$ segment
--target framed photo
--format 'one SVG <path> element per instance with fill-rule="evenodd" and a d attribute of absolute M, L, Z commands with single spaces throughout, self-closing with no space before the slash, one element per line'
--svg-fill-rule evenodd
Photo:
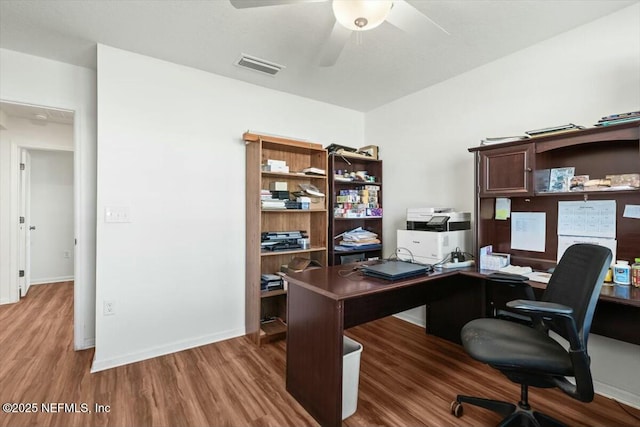
<path fill-rule="evenodd" d="M 535 192 L 539 193 L 544 192 L 548 192 L 550 189 L 550 169 L 542 169 L 538 170 L 535 170 L 534 174 L 535 188 Z"/>
<path fill-rule="evenodd" d="M 575 167 L 564 167 L 562 168 L 552 168 L 550 172 L 550 178 L 549 191 L 554 192 L 565 192 L 569 191 L 570 185 L 570 180 L 574 175 L 575 171 Z"/>

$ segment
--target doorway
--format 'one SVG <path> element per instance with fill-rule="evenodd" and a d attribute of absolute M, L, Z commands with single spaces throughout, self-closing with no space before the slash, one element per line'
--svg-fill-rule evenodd
<path fill-rule="evenodd" d="M 30 285 L 66 282 L 74 280 L 74 254 L 73 151 L 63 151 L 22 149 L 25 154 L 25 170 L 20 172 L 26 174 L 27 191 L 24 192 L 27 220 L 23 225 L 26 230 L 25 247 L 26 251 L 25 280 L 23 288 L 27 290 Z"/>
<path fill-rule="evenodd" d="M 9 168 L 4 167 L 0 178 L 0 198 L 4 206 L 9 206 L 0 217 L 2 235 L 9 235 L 11 243 L 0 248 L 4 267 L 8 263 L 11 272 L 7 286 L 3 277 L 0 289 L 4 301 L 15 302 L 28 294 L 29 287 L 34 284 L 54 283 L 73 280 L 75 273 L 75 227 L 74 200 L 75 196 L 74 173 L 74 115 L 72 111 L 4 102 L 0 102 L 0 109 L 2 120 L 2 134 L 0 150 L 4 158 L 10 158 Z"/>

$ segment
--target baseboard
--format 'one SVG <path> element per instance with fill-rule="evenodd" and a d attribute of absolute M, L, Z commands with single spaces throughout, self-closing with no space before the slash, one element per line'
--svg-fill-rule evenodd
<path fill-rule="evenodd" d="M 640 410 L 640 396 L 634 394 L 624 390 L 622 390 L 613 386 L 596 381 L 594 381 L 594 389 L 596 393 L 605 397 L 610 398 L 619 402 L 635 408 Z"/>
<path fill-rule="evenodd" d="M 240 329 L 237 329 L 176 342 L 133 353 L 131 353 L 117 357 L 103 360 L 94 359 L 90 372 L 93 373 L 157 357 L 209 344 L 245 335 L 244 327 Z"/>
<path fill-rule="evenodd" d="M 395 314 L 392 316 L 400 319 L 421 327 L 423 328 L 426 327 L 426 323 L 424 318 L 417 316 L 410 315 L 405 312 L 397 314 Z"/>
<path fill-rule="evenodd" d="M 89 339 L 85 339 L 80 347 L 75 347 L 74 350 L 76 351 L 80 351 L 89 349 L 95 347 L 95 338 L 91 338 Z"/>
<path fill-rule="evenodd" d="M 47 278 L 35 280 L 31 280 L 30 285 L 37 285 L 54 283 L 71 281 L 75 280 L 73 275 L 70 276 L 63 276 L 51 278 Z"/>

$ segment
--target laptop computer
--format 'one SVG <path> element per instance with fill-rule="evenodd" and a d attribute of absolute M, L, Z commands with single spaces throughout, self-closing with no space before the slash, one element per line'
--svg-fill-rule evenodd
<path fill-rule="evenodd" d="M 402 261 L 389 261 L 378 264 L 362 266 L 362 271 L 365 275 L 390 280 L 397 280 L 411 277 L 427 273 L 429 269 L 428 266 Z"/>

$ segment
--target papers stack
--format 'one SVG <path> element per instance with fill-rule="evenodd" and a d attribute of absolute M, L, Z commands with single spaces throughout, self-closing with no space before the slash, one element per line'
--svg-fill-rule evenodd
<path fill-rule="evenodd" d="M 544 136 L 554 134 L 569 132 L 584 129 L 584 126 L 576 125 L 572 123 L 568 123 L 568 124 L 539 129 L 531 130 L 524 132 L 528 135 L 532 137 L 539 136 Z"/>
<path fill-rule="evenodd" d="M 321 175 L 321 176 L 326 174 L 326 171 L 323 169 L 318 168 L 314 167 L 307 167 L 309 168 L 305 168 L 301 171 L 305 174 L 312 175 Z"/>
<path fill-rule="evenodd" d="M 361 227 L 357 228 L 335 237 L 337 238 L 342 237 L 342 241 L 333 248 L 337 251 L 347 251 L 371 249 L 377 249 L 381 248 L 381 243 L 377 236 L 377 234 L 364 229 Z"/>
<path fill-rule="evenodd" d="M 622 113 L 618 114 L 614 114 L 607 116 L 601 118 L 595 126 L 607 126 L 622 123 L 640 121 L 640 111 L 634 111 L 632 112 Z"/>
<path fill-rule="evenodd" d="M 286 209 L 286 200 L 277 199 L 273 199 L 271 191 L 262 189 L 260 197 L 261 199 L 261 205 L 262 209 Z"/>
<path fill-rule="evenodd" d="M 494 137 L 485 138 L 481 140 L 481 145 L 489 145 L 503 143 L 520 141 L 529 139 L 531 137 L 528 135 L 518 135 L 516 136 Z"/>

